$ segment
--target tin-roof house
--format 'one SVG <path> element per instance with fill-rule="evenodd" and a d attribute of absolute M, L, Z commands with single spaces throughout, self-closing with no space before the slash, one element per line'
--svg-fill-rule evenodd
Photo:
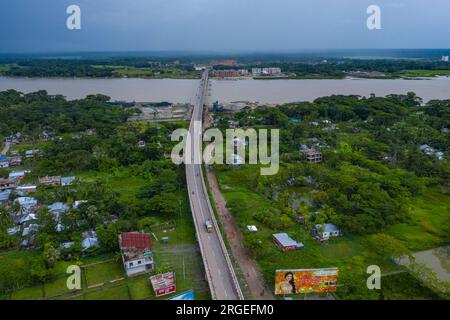
<path fill-rule="evenodd" d="M 57 186 L 61 184 L 61 177 L 59 176 L 46 176 L 44 177 L 40 177 L 39 180 L 40 185 L 51 186 Z"/>
<path fill-rule="evenodd" d="M 0 191 L 8 190 L 17 188 L 19 184 L 20 183 L 19 178 L 8 178 L 6 179 L 0 178 Z"/>
<path fill-rule="evenodd" d="M 61 202 L 56 202 L 49 206 L 48 207 L 49 212 L 50 212 L 53 214 L 56 221 L 60 221 L 61 216 L 66 213 L 69 209 L 69 208 L 65 203 Z"/>
<path fill-rule="evenodd" d="M 76 179 L 76 177 L 72 176 L 68 177 L 62 177 L 61 180 L 61 185 L 64 186 L 68 186 L 72 185 L 73 181 L 77 180 Z"/>
<path fill-rule="evenodd" d="M 315 233 L 318 238 L 322 241 L 327 240 L 331 237 L 336 237 L 341 235 L 342 234 L 340 230 L 334 224 L 330 223 L 327 223 L 323 225 L 321 224 L 316 224 L 314 230 L 315 228 Z"/>
<path fill-rule="evenodd" d="M 97 235 L 95 231 L 84 231 L 82 235 L 82 242 L 81 240 L 82 251 L 84 251 L 91 248 L 100 246 L 99 245 L 99 243 Z"/>
<path fill-rule="evenodd" d="M 14 200 L 14 203 L 18 203 L 20 207 L 20 210 L 22 214 L 26 214 L 31 213 L 36 210 L 38 205 L 38 201 L 35 198 L 31 197 L 19 197 Z"/>
<path fill-rule="evenodd" d="M 290 237 L 289 236 L 288 234 L 284 233 L 276 233 L 278 234 L 273 234 L 274 239 L 276 244 L 285 251 L 291 250 L 295 250 L 300 249 L 304 247 L 303 243 L 299 242 L 298 242 Z"/>
<path fill-rule="evenodd" d="M 154 268 L 154 263 L 152 249 L 153 245 L 151 241 L 150 235 L 138 232 L 124 232 L 119 235 L 119 244 L 122 256 L 123 264 L 126 272 L 128 276 L 132 276 L 138 274 L 152 271 Z"/>

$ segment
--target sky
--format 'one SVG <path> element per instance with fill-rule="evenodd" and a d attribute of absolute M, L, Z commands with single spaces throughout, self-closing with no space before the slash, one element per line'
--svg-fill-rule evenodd
<path fill-rule="evenodd" d="M 197 51 L 222 52 L 295 51 L 310 49 L 393 48 L 450 48 L 450 0 L 0 0 L 0 53 L 80 52 L 87 51 Z M 81 8 L 81 30 L 67 30 L 67 6 L 75 4 Z M 369 30 L 366 25 L 368 5 L 378 5 L 381 10 L 381 30 Z"/>

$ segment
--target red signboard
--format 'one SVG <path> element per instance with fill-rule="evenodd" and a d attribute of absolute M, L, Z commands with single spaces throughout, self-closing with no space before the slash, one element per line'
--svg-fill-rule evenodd
<path fill-rule="evenodd" d="M 157 297 L 169 294 L 176 292 L 176 288 L 175 273 L 173 272 L 166 272 L 168 273 L 160 274 L 150 277 L 150 279 L 151 283 L 156 296 Z"/>

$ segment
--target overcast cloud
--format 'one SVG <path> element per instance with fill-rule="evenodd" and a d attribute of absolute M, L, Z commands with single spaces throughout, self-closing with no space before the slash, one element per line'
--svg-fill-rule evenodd
<path fill-rule="evenodd" d="M 0 52 L 94 51 L 157 51 L 166 50 L 213 51 L 292 51 L 306 49 L 353 48 L 450 48 L 450 0 L 34 0 L 0 0 Z M 66 8 L 72 4 L 80 5 L 82 12 L 82 30 L 70 31 L 66 29 Z M 373 3 L 382 8 L 382 30 L 368 30 L 366 26 L 366 8 Z"/>

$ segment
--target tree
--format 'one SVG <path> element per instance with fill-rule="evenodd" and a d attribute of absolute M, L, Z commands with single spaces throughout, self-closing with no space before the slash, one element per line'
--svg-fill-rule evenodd
<path fill-rule="evenodd" d="M 46 268 L 49 269 L 53 268 L 60 257 L 60 250 L 59 250 L 55 248 L 54 247 L 52 243 L 46 243 L 44 249 L 43 256 Z"/>
<path fill-rule="evenodd" d="M 178 196 L 172 193 L 168 194 L 164 193 L 165 194 L 160 194 L 153 197 L 149 200 L 144 202 L 144 210 L 154 214 L 158 214 L 164 217 L 169 218 L 173 218 L 179 213 L 180 207 L 180 200 Z"/>
<path fill-rule="evenodd" d="M 106 252 L 112 252 L 118 250 L 118 236 L 121 231 L 121 229 L 118 223 L 109 223 L 111 224 L 97 226 L 96 231 L 100 244 L 102 250 Z"/>

